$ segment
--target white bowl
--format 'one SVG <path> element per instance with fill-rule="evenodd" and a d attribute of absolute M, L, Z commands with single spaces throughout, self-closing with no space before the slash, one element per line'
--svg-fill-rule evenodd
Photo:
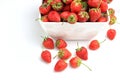
<path fill-rule="evenodd" d="M 61 38 L 65 40 L 89 40 L 96 36 L 99 32 L 108 26 L 108 24 L 109 18 L 107 22 L 78 22 L 74 24 L 71 24 L 67 22 L 45 22 L 39 21 L 40 24 L 43 29 L 46 33 L 48 35 L 54 38 L 55 39 Z M 39 13 L 39 18 L 41 18 L 41 16 Z M 41 6 L 42 2 L 42 0 L 40 4 Z"/>

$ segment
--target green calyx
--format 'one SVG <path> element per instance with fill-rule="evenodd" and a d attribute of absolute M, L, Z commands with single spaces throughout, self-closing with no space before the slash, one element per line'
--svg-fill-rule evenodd
<path fill-rule="evenodd" d="M 77 66 L 80 66 L 82 62 L 80 58 L 77 60 Z"/>
<path fill-rule="evenodd" d="M 68 22 L 72 23 L 71 22 L 73 23 L 76 22 L 76 19 L 74 15 L 72 15 L 68 17 Z"/>
<path fill-rule="evenodd" d="M 55 44 L 57 48 L 59 46 L 60 42 L 58 39 Z"/>
<path fill-rule="evenodd" d="M 61 58 L 65 55 L 64 54 L 63 50 L 59 50 L 58 55 L 59 58 Z"/>
<path fill-rule="evenodd" d="M 54 5 L 53 3 L 52 8 L 56 10 L 60 10 L 61 9 L 63 4 L 60 2 L 55 4 Z"/>

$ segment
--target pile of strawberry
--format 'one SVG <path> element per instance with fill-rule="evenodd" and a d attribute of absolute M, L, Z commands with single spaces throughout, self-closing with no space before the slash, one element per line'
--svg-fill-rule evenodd
<path fill-rule="evenodd" d="M 39 11 L 42 16 L 41 19 L 44 22 L 68 22 L 72 24 L 76 22 L 106 22 L 108 19 L 107 11 L 108 9 L 108 4 L 112 2 L 112 0 L 43 0 L 43 2 L 41 6 L 40 4 Z"/>

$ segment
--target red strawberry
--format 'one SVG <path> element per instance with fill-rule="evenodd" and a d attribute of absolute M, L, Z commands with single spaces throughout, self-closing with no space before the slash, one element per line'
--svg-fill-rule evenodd
<path fill-rule="evenodd" d="M 73 0 L 70 6 L 71 10 L 71 12 L 77 13 L 81 11 L 82 7 L 82 2 L 81 4 L 80 0 Z"/>
<path fill-rule="evenodd" d="M 69 4 L 74 0 L 61 0 L 64 2 L 62 3 Z"/>
<path fill-rule="evenodd" d="M 39 12 L 44 15 L 45 15 L 51 10 L 51 6 L 49 4 L 45 3 L 43 3 L 39 8 Z"/>
<path fill-rule="evenodd" d="M 58 60 L 54 67 L 54 69 L 57 73 L 58 72 L 62 71 L 66 69 L 68 65 L 64 60 L 60 59 L 61 60 Z"/>
<path fill-rule="evenodd" d="M 68 49 L 64 48 L 63 48 L 59 50 L 58 55 L 59 58 L 65 60 L 71 57 L 71 53 Z"/>
<path fill-rule="evenodd" d="M 55 44 L 58 49 L 65 48 L 66 48 L 67 44 L 65 40 L 61 39 L 57 39 Z"/>
<path fill-rule="evenodd" d="M 76 68 L 80 66 L 82 62 L 80 58 L 78 57 L 74 57 L 72 58 L 71 58 L 69 62 L 70 62 L 70 66 L 74 68 Z"/>
<path fill-rule="evenodd" d="M 94 50 L 96 50 L 101 46 L 99 45 L 105 41 L 107 40 L 105 39 L 101 42 L 100 42 L 97 40 L 92 40 L 89 45 L 89 49 Z"/>
<path fill-rule="evenodd" d="M 83 60 L 87 60 L 88 58 L 88 52 L 86 48 L 84 47 L 80 47 L 82 48 L 77 48 L 76 51 L 76 55 Z"/>
<path fill-rule="evenodd" d="M 67 22 L 68 22 L 72 24 L 76 23 L 78 19 L 77 15 L 75 13 L 71 13 L 68 15 Z"/>
<path fill-rule="evenodd" d="M 100 44 L 98 40 L 92 40 L 89 45 L 89 49 L 94 50 L 98 49 L 100 46 Z"/>
<path fill-rule="evenodd" d="M 91 8 L 92 7 L 98 8 L 100 6 L 101 2 L 101 0 L 88 0 L 88 4 Z"/>
<path fill-rule="evenodd" d="M 81 59 L 78 57 L 74 57 L 72 58 L 71 58 L 69 62 L 70 62 L 70 66 L 73 68 L 77 68 L 78 67 L 82 64 L 91 71 L 92 71 L 86 64 L 82 63 Z"/>
<path fill-rule="evenodd" d="M 99 22 L 106 22 L 108 20 L 107 17 L 102 16 L 96 21 Z"/>
<path fill-rule="evenodd" d="M 101 16 L 101 12 L 100 8 L 93 8 L 89 10 L 90 21 L 92 22 L 96 22 L 100 17 Z"/>
<path fill-rule="evenodd" d="M 49 22 L 48 17 L 47 19 L 47 15 L 45 15 L 41 17 L 41 20 L 44 22 Z"/>
<path fill-rule="evenodd" d="M 54 49 L 54 43 L 52 39 L 48 37 L 45 37 L 42 44 L 43 44 L 44 47 L 48 49 Z"/>
<path fill-rule="evenodd" d="M 115 15 L 110 15 L 110 20 L 109 25 L 111 25 L 115 24 L 117 19 Z"/>
<path fill-rule="evenodd" d="M 54 0 L 51 4 L 52 8 L 56 11 L 58 11 L 62 10 L 63 6 L 63 2 L 62 4 L 61 0 Z"/>
<path fill-rule="evenodd" d="M 109 15 L 114 15 L 115 14 L 115 10 L 112 8 L 110 8 L 108 9 Z"/>
<path fill-rule="evenodd" d="M 63 11 L 70 11 L 70 5 L 65 5 L 62 10 Z"/>
<path fill-rule="evenodd" d="M 60 16 L 63 21 L 67 21 L 68 16 L 70 12 L 69 11 L 65 11 L 61 13 Z"/>
<path fill-rule="evenodd" d="M 45 62 L 50 63 L 51 61 L 51 55 L 50 51 L 46 50 L 44 50 L 43 52 L 42 50 L 41 57 Z"/>
<path fill-rule="evenodd" d="M 116 34 L 116 30 L 114 29 L 109 29 L 107 32 L 107 37 L 111 40 L 113 40 L 115 38 Z"/>
<path fill-rule="evenodd" d="M 108 8 L 108 6 L 107 2 L 102 1 L 100 6 L 101 12 L 107 12 Z"/>
<path fill-rule="evenodd" d="M 81 22 L 86 22 L 89 18 L 89 14 L 85 11 L 80 11 L 78 14 L 78 21 Z"/>
<path fill-rule="evenodd" d="M 48 18 L 50 22 L 60 22 L 61 20 L 59 13 L 56 11 L 50 11 L 48 15 Z"/>

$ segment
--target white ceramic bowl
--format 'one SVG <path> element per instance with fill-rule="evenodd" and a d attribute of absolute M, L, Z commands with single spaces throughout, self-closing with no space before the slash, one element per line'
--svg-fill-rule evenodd
<path fill-rule="evenodd" d="M 100 31 L 108 26 L 108 21 L 106 22 L 85 22 L 81 23 L 83 22 L 78 22 L 74 24 L 72 24 L 65 22 L 45 22 L 39 21 L 40 24 L 43 29 L 46 33 L 48 35 L 54 38 L 55 39 L 61 38 L 65 40 L 89 40 L 96 36 Z M 41 16 L 39 13 L 39 18 L 41 18 Z"/>

